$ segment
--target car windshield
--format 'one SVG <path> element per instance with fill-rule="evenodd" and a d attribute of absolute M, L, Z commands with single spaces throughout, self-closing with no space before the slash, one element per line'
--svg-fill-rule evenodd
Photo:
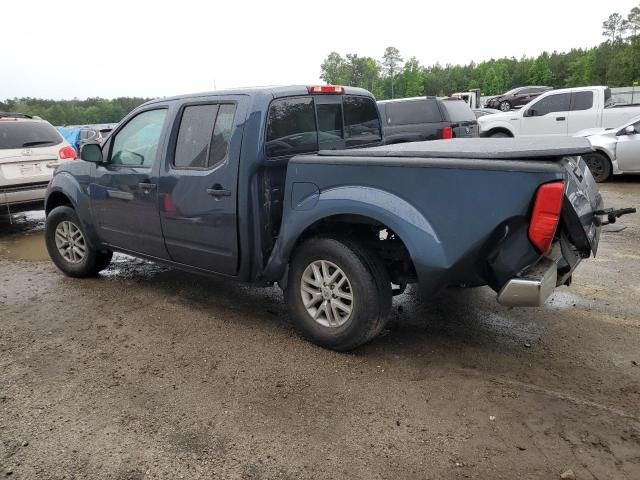
<path fill-rule="evenodd" d="M 53 146 L 61 143 L 63 139 L 57 130 L 47 122 L 33 121 L 19 121 L 5 120 L 0 122 L 0 149 L 9 149 L 32 148 Z"/>

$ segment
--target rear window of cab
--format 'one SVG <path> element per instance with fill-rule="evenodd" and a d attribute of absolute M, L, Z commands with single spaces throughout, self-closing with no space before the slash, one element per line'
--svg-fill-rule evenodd
<path fill-rule="evenodd" d="M 312 96 L 289 97 L 272 100 L 268 113 L 265 150 L 268 158 L 289 156 L 297 154 L 315 152 L 322 148 L 338 149 L 362 146 L 380 142 L 382 138 L 379 117 L 375 102 L 372 98 L 352 95 L 341 95 L 341 101 L 335 97 L 317 100 Z"/>

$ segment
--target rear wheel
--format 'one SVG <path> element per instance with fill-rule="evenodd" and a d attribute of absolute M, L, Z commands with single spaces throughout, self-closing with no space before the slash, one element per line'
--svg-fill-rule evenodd
<path fill-rule="evenodd" d="M 502 112 L 506 112 L 511 110 L 512 106 L 510 102 L 505 100 L 500 103 L 499 108 Z"/>
<path fill-rule="evenodd" d="M 489 136 L 492 138 L 510 138 L 510 137 L 507 133 L 500 131 L 493 133 Z"/>
<path fill-rule="evenodd" d="M 609 179 L 612 171 L 612 167 L 608 158 L 600 152 L 595 152 L 583 155 L 583 158 L 587 164 L 596 182 L 604 182 Z"/>
<path fill-rule="evenodd" d="M 315 238 L 307 241 L 298 248 L 291 261 L 287 288 L 285 292 L 287 303 L 293 312 L 297 327 L 304 336 L 318 345 L 340 351 L 350 350 L 370 341 L 381 331 L 386 323 L 391 305 L 392 292 L 390 278 L 381 260 L 356 242 L 349 239 L 327 238 Z"/>
<path fill-rule="evenodd" d="M 111 260 L 112 252 L 104 250 L 96 250 L 89 245 L 86 235 L 75 211 L 69 206 L 59 206 L 52 210 L 47 217 L 45 229 L 45 240 L 48 252 L 55 265 L 67 275 L 74 277 L 86 277 L 95 275 L 100 271 L 107 267 Z"/>

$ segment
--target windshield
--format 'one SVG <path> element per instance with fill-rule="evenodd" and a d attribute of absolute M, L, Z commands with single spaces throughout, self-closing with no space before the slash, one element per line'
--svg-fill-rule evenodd
<path fill-rule="evenodd" d="M 53 146 L 61 143 L 63 139 L 56 129 L 48 123 L 37 121 L 2 121 L 0 124 L 0 149 L 9 149 L 32 148 Z"/>

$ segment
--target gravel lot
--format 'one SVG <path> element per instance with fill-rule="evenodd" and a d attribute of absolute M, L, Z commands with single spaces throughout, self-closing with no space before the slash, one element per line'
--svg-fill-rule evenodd
<path fill-rule="evenodd" d="M 394 318 L 388 330 L 373 343 L 350 354 L 332 353 L 303 341 L 293 331 L 278 289 L 258 289 L 190 275 L 121 256 L 98 278 L 81 281 L 63 277 L 47 259 L 42 238 L 43 214 L 34 212 L 12 224 L 0 221 L 0 476 L 19 479 L 144 479 L 148 478 L 293 479 L 556 479 L 570 468 L 578 479 L 640 479 L 640 215 L 623 217 L 624 230 L 603 233 L 599 256 L 580 265 L 571 288 L 561 287 L 544 309 L 508 309 L 497 305 L 489 289 L 449 290 L 428 304 L 418 303 L 411 291 L 394 299 Z M 640 206 L 640 181 L 627 177 L 602 186 L 608 206 Z"/>

